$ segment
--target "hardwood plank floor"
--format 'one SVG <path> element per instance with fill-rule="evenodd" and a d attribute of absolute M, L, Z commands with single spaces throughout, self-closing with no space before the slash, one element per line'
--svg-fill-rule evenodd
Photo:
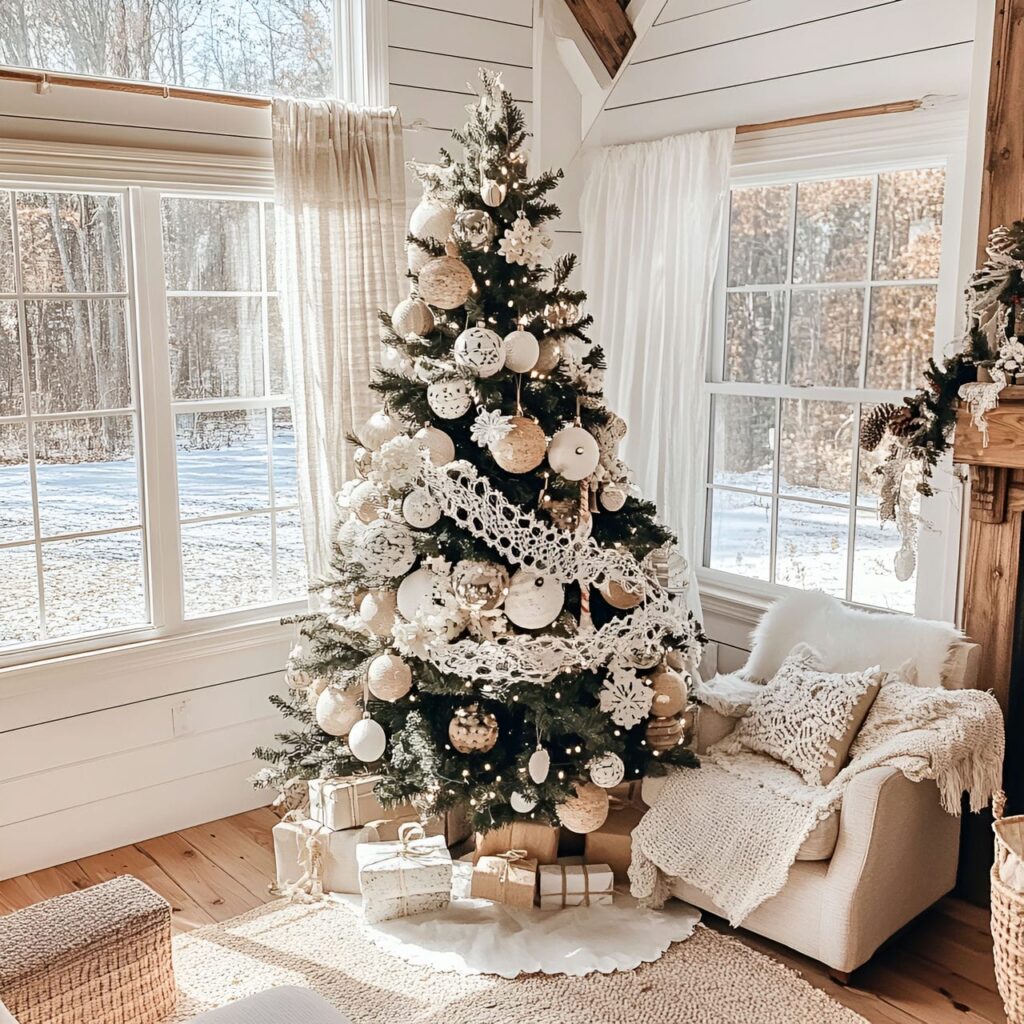
<path fill-rule="evenodd" d="M 987 911 L 948 897 L 923 915 L 854 975 L 850 986 L 834 983 L 823 966 L 768 940 L 739 931 L 740 939 L 795 969 L 809 981 L 874 1024 L 1006 1024 L 995 985 Z M 272 899 L 268 890 L 274 869 L 271 829 L 277 818 L 267 809 L 260 809 L 0 882 L 0 913 L 6 913 L 45 898 L 79 889 L 124 873 L 132 873 L 163 895 L 172 905 L 174 930 L 183 931 L 232 917 Z M 725 921 L 704 917 L 709 926 L 731 934 Z"/>

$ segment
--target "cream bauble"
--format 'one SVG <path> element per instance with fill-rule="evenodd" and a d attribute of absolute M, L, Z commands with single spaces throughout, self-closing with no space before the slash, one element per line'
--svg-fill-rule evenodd
<path fill-rule="evenodd" d="M 412 532 L 404 524 L 389 520 L 377 520 L 367 526 L 357 546 L 356 557 L 370 574 L 396 578 L 404 576 L 413 566 L 417 557 Z"/>
<path fill-rule="evenodd" d="M 412 274 L 417 275 L 421 272 L 426 263 L 433 258 L 432 253 L 414 241 L 407 241 L 405 247 L 407 262 L 407 268 Z"/>
<path fill-rule="evenodd" d="M 409 233 L 417 237 L 430 239 L 441 244 L 447 241 L 456 217 L 455 209 L 435 200 L 423 198 L 414 209 L 409 220 Z"/>
<path fill-rule="evenodd" d="M 515 812 L 522 814 L 530 813 L 537 805 L 537 800 L 528 797 L 515 790 L 511 795 L 509 801 L 510 805 Z"/>
<path fill-rule="evenodd" d="M 611 751 L 593 758 L 588 762 L 587 767 L 591 781 L 596 785 L 604 789 L 609 789 L 613 788 L 621 783 L 625 774 L 625 766 L 623 760 L 616 754 Z"/>
<path fill-rule="evenodd" d="M 504 337 L 505 352 L 505 367 L 513 372 L 524 373 L 534 369 L 539 357 L 540 349 L 537 339 L 531 332 L 519 328 Z"/>
<path fill-rule="evenodd" d="M 670 717 L 653 717 L 648 720 L 645 730 L 645 738 L 649 747 L 656 751 L 665 751 L 670 750 L 677 746 L 683 738 L 684 724 L 682 717 L 677 715 Z"/>
<path fill-rule="evenodd" d="M 415 297 L 410 297 L 399 303 L 392 315 L 392 325 L 396 333 L 404 338 L 409 334 L 425 336 L 433 330 L 435 323 L 434 317 L 428 305 L 420 299 Z"/>
<path fill-rule="evenodd" d="M 396 701 L 408 694 L 412 686 L 412 674 L 409 665 L 400 657 L 391 653 L 383 653 L 374 658 L 370 663 L 367 670 L 367 685 L 371 694 L 378 699 L 390 702 Z"/>
<path fill-rule="evenodd" d="M 615 483 L 609 483 L 602 486 L 599 493 L 599 500 L 603 508 L 611 512 L 619 511 L 624 506 L 627 496 L 627 492 L 625 488 L 619 484 Z"/>
<path fill-rule="evenodd" d="M 382 727 L 374 719 L 362 718 L 352 726 L 348 736 L 348 744 L 353 756 L 364 762 L 373 762 L 379 760 L 386 748 L 386 735 Z"/>
<path fill-rule="evenodd" d="M 456 241 L 475 251 L 484 251 L 488 249 L 495 238 L 497 230 L 493 218 L 485 211 L 472 209 L 462 211 L 456 215 L 451 232 Z"/>
<path fill-rule="evenodd" d="M 486 752 L 492 749 L 497 742 L 499 733 L 497 720 L 492 713 L 483 711 L 474 703 L 466 708 L 457 709 L 449 725 L 449 738 L 453 747 L 461 753 Z"/>
<path fill-rule="evenodd" d="M 651 686 L 653 693 L 651 709 L 651 714 L 657 717 L 667 718 L 679 714 L 685 707 L 688 696 L 686 683 L 682 675 L 668 668 L 664 668 L 651 675 Z"/>
<path fill-rule="evenodd" d="M 438 574 L 428 569 L 423 568 L 411 573 L 402 580 L 398 588 L 397 601 L 398 610 L 407 620 L 413 620 L 419 614 L 433 615 L 442 612 L 446 613 L 444 633 L 447 639 L 452 640 L 464 630 L 468 622 L 468 612 L 450 608 L 454 597 L 450 577 Z"/>
<path fill-rule="evenodd" d="M 461 417 L 473 406 L 472 391 L 468 381 L 461 379 L 455 379 L 434 382 L 427 386 L 427 401 L 430 408 L 436 415 L 444 419 L 456 419 Z"/>
<path fill-rule="evenodd" d="M 444 465 L 454 460 L 456 452 L 454 443 L 449 435 L 440 429 L 432 426 L 427 426 L 417 431 L 414 437 L 428 452 L 431 462 L 435 465 Z"/>
<path fill-rule="evenodd" d="M 456 364 L 471 371 L 479 377 L 490 377 L 497 373 L 505 364 L 505 349 L 503 341 L 498 334 L 479 323 L 460 333 L 455 342 L 453 351 Z"/>
<path fill-rule="evenodd" d="M 507 618 L 516 626 L 526 629 L 539 629 L 551 624 L 558 616 L 564 605 L 564 590 L 561 583 L 552 576 L 545 576 L 530 570 L 521 569 L 511 578 L 504 608 Z"/>
<path fill-rule="evenodd" d="M 472 274 L 466 264 L 454 256 L 447 255 L 430 259 L 419 273 L 418 286 L 421 298 L 429 304 L 444 310 L 456 309 L 466 302 L 474 283 Z"/>
<path fill-rule="evenodd" d="M 542 784 L 547 780 L 550 770 L 550 756 L 545 748 L 538 747 L 531 755 L 528 761 L 528 774 L 533 782 L 538 785 Z"/>
<path fill-rule="evenodd" d="M 394 625 L 397 602 L 397 595 L 394 590 L 382 589 L 375 589 L 368 592 L 358 604 L 359 617 L 373 635 L 382 637 L 390 636 Z"/>
<path fill-rule="evenodd" d="M 502 183 L 486 179 L 481 184 L 480 194 L 482 199 L 488 206 L 495 207 L 500 206 L 505 200 L 507 193 L 507 187 Z"/>
<path fill-rule="evenodd" d="M 537 373 L 544 374 L 550 373 L 558 364 L 561 359 L 562 351 L 561 345 L 557 338 L 545 337 L 539 343 L 538 357 L 532 369 Z"/>
<path fill-rule="evenodd" d="M 315 715 L 318 726 L 324 732 L 334 736 L 345 736 L 361 718 L 363 712 L 359 706 L 355 692 L 328 686 L 317 696 Z"/>
<path fill-rule="evenodd" d="M 582 427 L 571 426 L 558 431 L 552 438 L 547 453 L 548 461 L 552 469 L 566 480 L 579 481 L 591 476 L 597 468 L 600 455 L 598 446 L 594 436 Z"/>
<path fill-rule="evenodd" d="M 368 480 L 362 480 L 353 490 L 349 498 L 349 506 L 361 522 L 368 524 L 379 517 L 380 494 L 376 486 Z"/>
<path fill-rule="evenodd" d="M 642 592 L 631 592 L 615 580 L 606 580 L 598 589 L 603 598 L 611 607 L 621 610 L 626 610 L 637 607 L 643 599 Z"/>
<path fill-rule="evenodd" d="M 404 432 L 401 422 L 387 413 L 383 410 L 373 413 L 358 432 L 358 437 L 363 446 L 371 452 L 375 451 L 385 442 L 398 436 Z"/>
<path fill-rule="evenodd" d="M 609 811 L 609 798 L 606 790 L 591 782 L 575 782 L 574 787 L 574 794 L 558 804 L 556 810 L 560 823 L 570 831 L 581 834 L 590 833 L 601 827 L 607 819 Z"/>
<path fill-rule="evenodd" d="M 353 514 L 339 526 L 336 536 L 336 542 L 346 558 L 353 558 L 365 529 L 365 524 Z"/>
<path fill-rule="evenodd" d="M 528 472 L 536 468 L 543 461 L 547 445 L 547 439 L 541 427 L 533 420 L 523 416 L 513 416 L 510 421 L 510 431 L 500 440 L 490 445 L 489 449 L 497 464 L 507 472 L 519 474 Z"/>
<path fill-rule="evenodd" d="M 418 529 L 426 529 L 436 524 L 440 518 L 441 514 L 440 507 L 428 491 L 422 488 L 414 488 L 405 496 L 402 506 L 403 519 L 411 526 Z"/>

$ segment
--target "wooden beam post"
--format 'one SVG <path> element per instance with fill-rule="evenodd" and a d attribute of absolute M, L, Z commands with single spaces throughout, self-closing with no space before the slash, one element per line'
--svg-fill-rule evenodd
<path fill-rule="evenodd" d="M 634 29 L 618 0 L 566 0 L 566 4 L 597 53 L 610 76 L 615 77 L 636 37 Z"/>

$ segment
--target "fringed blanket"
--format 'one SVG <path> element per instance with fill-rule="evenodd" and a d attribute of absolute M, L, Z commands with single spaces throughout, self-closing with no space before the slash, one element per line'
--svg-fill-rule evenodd
<path fill-rule="evenodd" d="M 962 793 L 969 793 L 971 810 L 984 808 L 1000 784 L 1005 739 L 1002 716 L 994 697 L 982 691 L 916 687 L 897 680 L 884 684 L 850 751 L 849 762 L 832 783 L 824 787 L 807 786 L 792 769 L 765 756 L 746 751 L 730 735 L 703 754 L 699 770 L 680 769 L 668 779 L 654 805 L 632 834 L 633 860 L 629 873 L 632 894 L 651 905 L 660 906 L 668 894 L 668 877 L 678 877 L 700 889 L 726 912 L 733 927 L 783 888 L 798 851 L 818 823 L 840 807 L 847 785 L 861 772 L 880 766 L 891 766 L 913 781 L 935 779 L 945 811 L 959 815 Z M 743 696 L 737 692 L 730 710 L 735 714 Z M 751 800 L 751 779 L 759 784 L 756 801 Z"/>

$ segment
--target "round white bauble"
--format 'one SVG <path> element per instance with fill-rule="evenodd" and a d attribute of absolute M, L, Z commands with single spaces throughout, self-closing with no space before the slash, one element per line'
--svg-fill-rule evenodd
<path fill-rule="evenodd" d="M 490 377 L 499 371 L 505 364 L 505 348 L 502 340 L 498 334 L 479 324 L 460 333 L 454 344 L 454 356 L 456 364 L 471 371 L 480 377 Z"/>
<path fill-rule="evenodd" d="M 519 570 L 512 576 L 504 606 L 505 615 L 514 625 L 527 629 L 538 629 L 551 624 L 558 616 L 564 606 L 564 589 L 557 579 L 528 570 Z"/>
<path fill-rule="evenodd" d="M 370 451 L 375 451 L 385 442 L 405 433 L 401 422 L 387 413 L 383 410 L 379 410 L 373 413 L 358 432 L 358 437 L 363 446 Z"/>
<path fill-rule="evenodd" d="M 390 636 L 395 619 L 397 596 L 395 590 L 376 589 L 368 592 L 359 603 L 358 609 L 360 618 L 374 636 Z"/>
<path fill-rule="evenodd" d="M 447 255 L 430 259 L 419 273 L 418 284 L 421 298 L 429 304 L 444 310 L 456 309 L 465 303 L 473 286 L 473 277 L 468 267 L 458 258 Z"/>
<path fill-rule="evenodd" d="M 627 496 L 627 492 L 625 488 L 616 483 L 610 483 L 602 486 L 599 493 L 599 500 L 601 504 L 607 511 L 614 512 L 619 511 L 625 503 Z"/>
<path fill-rule="evenodd" d="M 378 722 L 368 718 L 362 718 L 353 725 L 348 736 L 348 744 L 353 756 L 364 762 L 373 762 L 379 760 L 386 748 L 386 734 Z"/>
<path fill-rule="evenodd" d="M 399 303 L 392 314 L 392 325 L 396 333 L 403 338 L 409 334 L 424 336 L 428 334 L 433 330 L 435 323 L 434 317 L 427 303 L 416 297 L 410 297 Z"/>
<path fill-rule="evenodd" d="M 574 794 L 557 805 L 556 809 L 559 820 L 568 830 L 577 833 L 590 833 L 601 827 L 607 819 L 609 811 L 609 798 L 606 790 L 590 782 L 585 783 L 575 782 L 574 787 Z"/>
<path fill-rule="evenodd" d="M 367 524 L 377 519 L 379 515 L 378 507 L 380 502 L 380 495 L 376 486 L 368 480 L 363 480 L 354 488 L 349 498 L 349 505 L 360 521 Z"/>
<path fill-rule="evenodd" d="M 413 438 L 428 450 L 431 462 L 435 465 L 444 465 L 454 460 L 456 452 L 454 443 L 449 435 L 440 429 L 432 426 L 427 426 L 417 431 Z"/>
<path fill-rule="evenodd" d="M 593 758 L 589 761 L 587 766 L 591 781 L 596 785 L 604 789 L 610 789 L 622 782 L 625 772 L 625 766 L 623 761 L 616 753 L 609 752 Z"/>
<path fill-rule="evenodd" d="M 399 585 L 397 597 L 398 610 L 407 619 L 411 621 L 420 613 L 429 615 L 444 610 L 447 602 L 451 601 L 453 592 L 450 578 L 433 572 L 429 569 L 421 568 L 405 577 Z M 450 611 L 446 620 L 445 635 L 450 640 L 458 636 L 468 624 L 468 613 L 460 611 Z"/>
<path fill-rule="evenodd" d="M 528 331 L 519 329 L 505 336 L 504 340 L 505 350 L 505 367 L 513 372 L 520 373 L 528 372 L 534 368 L 539 357 L 540 351 L 539 343 L 534 335 Z"/>
<path fill-rule="evenodd" d="M 480 193 L 483 200 L 488 206 L 495 207 L 500 206 L 505 200 L 507 193 L 507 187 L 502 183 L 485 179 L 482 183 Z"/>
<path fill-rule="evenodd" d="M 628 610 L 636 607 L 643 601 L 643 595 L 641 591 L 633 592 L 628 590 L 615 580 L 606 580 L 598 589 L 604 599 L 611 607 L 621 610 Z"/>
<path fill-rule="evenodd" d="M 363 711 L 358 705 L 356 695 L 352 692 L 328 686 L 317 696 L 315 712 L 316 721 L 321 730 L 333 736 L 345 736 L 361 718 Z"/>
<path fill-rule="evenodd" d="M 367 685 L 371 694 L 379 699 L 390 702 L 396 701 L 407 695 L 412 686 L 412 676 L 410 667 L 403 659 L 393 653 L 383 653 L 374 658 L 369 664 L 367 672 Z"/>
<path fill-rule="evenodd" d="M 530 813 L 537 805 L 537 801 L 527 797 L 517 791 L 511 794 L 510 801 L 510 805 L 514 811 L 521 814 Z"/>
<path fill-rule="evenodd" d="M 414 488 L 405 496 L 402 506 L 402 513 L 404 518 L 409 525 L 418 529 L 426 529 L 436 524 L 440 518 L 441 514 L 440 507 L 428 491 L 422 488 Z"/>
<path fill-rule="evenodd" d="M 539 785 L 544 783 L 548 777 L 550 769 L 550 757 L 546 749 L 539 746 L 531 755 L 528 762 L 528 773 L 531 779 L 535 784 Z"/>
<path fill-rule="evenodd" d="M 412 241 L 407 241 L 405 247 L 407 262 L 407 266 L 410 272 L 415 275 L 419 274 L 428 261 L 432 259 L 432 254 L 417 243 Z"/>
<path fill-rule="evenodd" d="M 338 545 L 345 557 L 353 558 L 366 526 L 357 516 L 353 515 L 342 523 L 337 532 L 336 539 Z"/>
<path fill-rule="evenodd" d="M 427 386 L 427 401 L 430 408 L 436 415 L 444 419 L 456 419 L 462 416 L 471 408 L 473 403 L 471 388 L 469 382 L 461 379 L 434 382 Z"/>
<path fill-rule="evenodd" d="M 380 363 L 381 369 L 393 373 L 402 373 L 403 361 L 406 357 L 395 347 L 387 344 L 381 344 Z"/>
<path fill-rule="evenodd" d="M 448 238 L 456 218 L 455 210 L 450 207 L 431 199 L 423 198 L 414 209 L 409 220 L 409 233 L 418 237 L 432 239 L 439 243 L 444 243 Z"/>
<path fill-rule="evenodd" d="M 356 557 L 371 574 L 397 578 L 409 572 L 417 559 L 412 532 L 404 524 L 389 520 L 376 520 L 367 526 L 357 546 Z"/>
<path fill-rule="evenodd" d="M 592 435 L 582 427 L 572 426 L 559 431 L 552 437 L 548 450 L 548 461 L 552 469 L 566 480 L 575 481 L 583 480 L 593 474 L 598 465 L 600 454 L 597 442 Z"/>
<path fill-rule="evenodd" d="M 459 212 L 456 216 L 451 232 L 456 241 L 475 251 L 484 251 L 488 249 L 495 238 L 497 229 L 493 219 L 486 211 L 471 209 Z"/>

